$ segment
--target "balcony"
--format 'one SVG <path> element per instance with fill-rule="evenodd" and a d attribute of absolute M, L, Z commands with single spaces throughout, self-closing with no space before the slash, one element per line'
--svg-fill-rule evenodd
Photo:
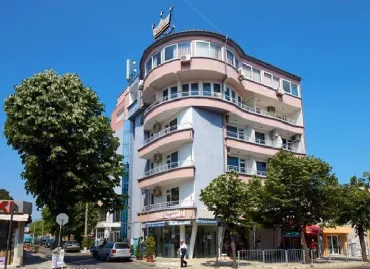
<path fill-rule="evenodd" d="M 173 148 L 179 147 L 181 145 L 188 142 L 192 141 L 193 137 L 192 123 L 185 123 L 175 126 L 171 126 L 153 134 L 153 135 L 143 141 L 143 145 L 138 151 L 140 158 L 144 158 L 149 159 L 157 152 L 164 152 L 169 151 Z"/>
<path fill-rule="evenodd" d="M 138 184 L 139 188 L 149 187 L 155 185 L 159 186 L 164 183 L 168 181 L 185 179 L 194 178 L 194 164 L 192 160 L 182 160 L 184 161 L 175 162 L 159 166 L 144 172 L 144 177 L 138 180 Z"/>
<path fill-rule="evenodd" d="M 241 167 L 229 165 L 227 167 L 227 172 L 229 172 L 234 171 L 243 176 L 247 176 L 246 178 L 247 180 L 251 178 L 251 176 L 255 176 L 254 175 L 258 177 L 262 177 L 262 178 L 266 177 L 267 173 L 266 171 L 260 171 L 247 168 L 243 167 Z"/>
<path fill-rule="evenodd" d="M 195 201 L 193 200 L 184 200 L 180 201 L 175 201 L 159 203 L 149 205 L 144 207 L 142 211 L 143 212 L 148 212 L 164 210 L 172 209 L 187 208 L 195 208 Z"/>
<path fill-rule="evenodd" d="M 243 134 L 227 131 L 226 133 L 227 143 L 226 141 L 228 147 L 234 148 L 250 152 L 254 152 L 259 153 L 266 155 L 272 156 L 276 154 L 281 149 L 297 154 L 305 155 L 305 150 L 302 148 L 291 144 L 277 143 L 273 143 L 272 141 L 264 140 L 243 135 Z"/>
<path fill-rule="evenodd" d="M 154 123 L 156 117 L 161 114 L 166 113 L 170 115 L 182 108 L 192 106 L 207 107 L 213 109 L 217 108 L 226 111 L 230 112 L 248 120 L 281 129 L 285 129 L 290 131 L 293 133 L 303 133 L 303 123 L 289 117 L 257 108 L 248 106 L 244 101 L 240 102 L 228 95 L 220 93 L 215 93 L 194 91 L 192 92 L 182 92 L 174 94 L 168 97 L 163 97 L 156 100 L 145 110 L 144 114 L 145 124 L 149 124 Z"/>

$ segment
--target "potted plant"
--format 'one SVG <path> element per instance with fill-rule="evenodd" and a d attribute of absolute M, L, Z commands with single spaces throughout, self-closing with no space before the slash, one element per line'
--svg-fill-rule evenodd
<path fill-rule="evenodd" d="M 141 238 L 140 240 L 139 238 L 138 243 L 136 247 L 135 255 L 137 260 L 141 260 L 142 259 L 141 244 Z"/>
<path fill-rule="evenodd" d="M 152 236 L 148 236 L 148 238 L 146 240 L 146 254 L 147 262 L 153 262 L 153 257 L 156 253 L 156 247 L 155 238 Z"/>

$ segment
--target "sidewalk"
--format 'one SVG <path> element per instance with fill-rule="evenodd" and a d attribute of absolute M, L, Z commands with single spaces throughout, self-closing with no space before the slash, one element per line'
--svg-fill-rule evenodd
<path fill-rule="evenodd" d="M 291 263 L 287 264 L 283 263 L 272 263 L 250 262 L 242 262 L 239 264 L 240 268 L 249 268 L 272 269 L 294 269 L 317 268 L 327 269 L 332 268 L 356 268 L 365 265 L 369 265 L 369 263 L 365 263 L 361 261 L 346 261 L 334 260 L 330 261 L 326 260 L 317 260 L 314 264 L 310 265 L 311 264 Z M 224 260 L 220 259 L 217 267 L 216 264 L 215 259 L 199 258 L 201 259 L 192 259 L 187 260 L 189 268 L 206 269 L 217 268 L 224 269 L 228 268 L 228 269 L 232 268 L 232 260 L 228 258 Z M 154 263 L 148 263 L 144 261 L 137 261 L 148 266 L 155 266 L 160 268 L 171 269 L 175 269 L 180 268 L 180 259 L 168 258 L 163 258 L 157 257 Z"/>
<path fill-rule="evenodd" d="M 32 269 L 46 269 L 44 268 L 50 269 L 51 267 L 51 257 L 48 257 L 47 255 L 40 253 L 33 253 L 25 251 L 24 254 L 23 267 L 21 268 Z"/>

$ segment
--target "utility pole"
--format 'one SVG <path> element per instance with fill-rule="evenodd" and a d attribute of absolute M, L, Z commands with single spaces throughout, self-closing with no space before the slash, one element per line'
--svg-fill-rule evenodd
<path fill-rule="evenodd" d="M 85 238 L 87 236 L 87 232 L 88 220 L 88 203 L 86 203 L 85 216 L 85 221 L 84 234 Z"/>

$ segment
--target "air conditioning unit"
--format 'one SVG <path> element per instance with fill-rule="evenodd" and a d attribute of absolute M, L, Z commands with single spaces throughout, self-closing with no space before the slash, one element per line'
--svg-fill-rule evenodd
<path fill-rule="evenodd" d="M 292 141 L 295 142 L 297 142 L 301 140 L 301 136 L 299 135 L 295 135 L 292 137 Z"/>
<path fill-rule="evenodd" d="M 138 85 L 138 89 L 141 90 L 143 89 L 144 85 L 144 81 L 143 80 L 139 80 Z"/>
<path fill-rule="evenodd" d="M 238 71 L 239 75 L 238 79 L 241 81 L 245 79 L 245 77 L 243 73 L 243 69 L 241 68 L 239 68 Z"/>
<path fill-rule="evenodd" d="M 278 87 L 276 90 L 277 97 L 278 96 L 283 96 L 284 94 L 284 89 L 282 87 Z"/>
<path fill-rule="evenodd" d="M 156 133 L 160 131 L 161 129 L 161 124 L 158 122 L 154 124 L 153 127 L 153 133 Z"/>
<path fill-rule="evenodd" d="M 275 113 L 275 107 L 273 106 L 268 106 L 267 109 L 268 112 Z"/>
<path fill-rule="evenodd" d="M 153 160 L 155 163 L 161 163 L 162 161 L 162 155 L 160 153 L 156 153 L 155 155 L 154 153 Z"/>
<path fill-rule="evenodd" d="M 155 187 L 153 190 L 153 195 L 156 197 L 163 195 L 162 194 L 161 188 L 158 186 L 159 187 Z"/>
<path fill-rule="evenodd" d="M 180 58 L 181 63 L 186 63 L 190 62 L 191 56 L 190 58 L 190 54 L 185 54 L 187 55 L 181 55 Z"/>

